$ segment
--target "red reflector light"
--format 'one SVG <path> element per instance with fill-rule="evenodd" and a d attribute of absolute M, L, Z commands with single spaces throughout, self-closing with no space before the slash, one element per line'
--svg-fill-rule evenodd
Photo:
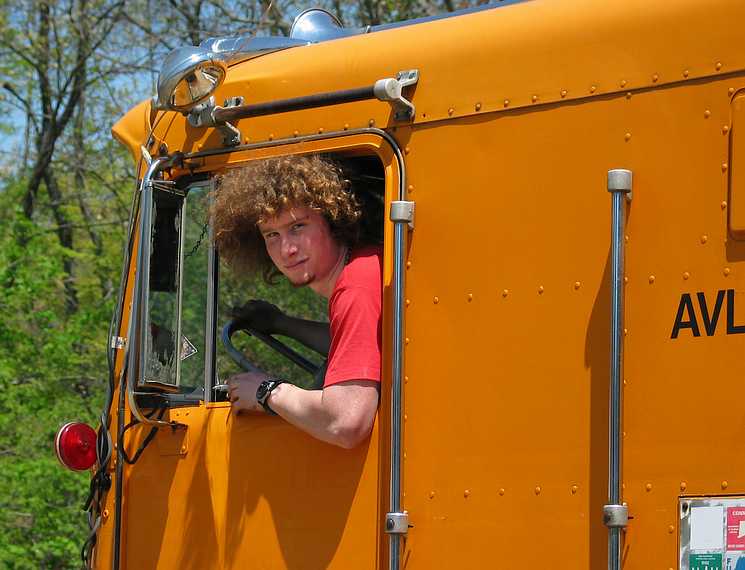
<path fill-rule="evenodd" d="M 86 424 L 78 422 L 70 422 L 60 428 L 55 439 L 55 450 L 58 458 L 65 467 L 77 471 L 87 470 L 93 466 L 96 460 L 96 442 L 97 436 L 95 430 Z"/>

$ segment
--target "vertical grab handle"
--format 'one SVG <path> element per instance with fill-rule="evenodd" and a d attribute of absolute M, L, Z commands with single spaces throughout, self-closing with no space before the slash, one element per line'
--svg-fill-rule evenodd
<path fill-rule="evenodd" d="M 603 508 L 604 524 L 609 528 L 608 549 L 608 570 L 621 570 L 621 530 L 626 527 L 628 519 L 628 507 L 621 502 L 621 413 L 622 395 L 621 391 L 623 355 L 624 273 L 624 248 L 625 202 L 631 198 L 632 182 L 632 171 L 623 169 L 608 170 L 607 187 L 612 197 L 611 258 L 610 372 L 609 419 L 609 470 L 608 503 Z"/>
<path fill-rule="evenodd" d="M 404 343 L 403 328 L 405 249 L 406 231 L 414 226 L 414 201 L 400 201 L 391 202 L 390 218 L 394 226 L 393 314 L 391 413 L 391 469 L 390 492 L 390 511 L 386 514 L 385 531 L 389 536 L 389 570 L 400 570 L 400 537 L 407 534 L 409 525 L 407 512 L 401 510 L 401 428 L 403 377 L 403 347 Z"/>

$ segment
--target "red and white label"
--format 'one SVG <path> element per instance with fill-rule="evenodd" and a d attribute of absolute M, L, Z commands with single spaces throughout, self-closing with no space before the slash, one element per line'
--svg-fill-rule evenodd
<path fill-rule="evenodd" d="M 727 507 L 727 514 L 726 550 L 731 551 L 745 551 L 745 507 L 737 506 L 739 507 Z"/>

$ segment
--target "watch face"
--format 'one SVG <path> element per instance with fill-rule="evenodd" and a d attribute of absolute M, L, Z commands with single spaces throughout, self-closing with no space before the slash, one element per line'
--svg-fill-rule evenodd
<path fill-rule="evenodd" d="M 266 396 L 269 388 L 269 382 L 264 380 L 259 386 L 257 390 L 256 397 L 257 401 L 262 402 Z"/>

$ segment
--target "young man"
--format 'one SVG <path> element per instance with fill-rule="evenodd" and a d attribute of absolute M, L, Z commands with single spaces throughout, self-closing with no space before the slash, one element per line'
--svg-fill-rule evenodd
<path fill-rule="evenodd" d="M 223 177 L 212 207 L 216 244 L 222 258 L 237 269 L 262 270 L 266 280 L 281 273 L 295 286 L 307 286 L 329 301 L 329 324 L 304 321 L 287 316 L 267 303 L 255 301 L 248 304 L 240 315 L 265 332 L 291 335 L 320 353 L 329 355 L 323 390 L 305 390 L 260 373 L 240 373 L 228 380 L 230 399 L 236 412 L 249 411 L 274 413 L 319 439 L 346 448 L 352 448 L 368 438 L 377 411 L 381 364 L 381 310 L 382 298 L 381 249 L 356 245 L 360 210 L 339 169 L 319 156 L 290 156 L 253 162 L 242 168 L 231 170 Z"/>

